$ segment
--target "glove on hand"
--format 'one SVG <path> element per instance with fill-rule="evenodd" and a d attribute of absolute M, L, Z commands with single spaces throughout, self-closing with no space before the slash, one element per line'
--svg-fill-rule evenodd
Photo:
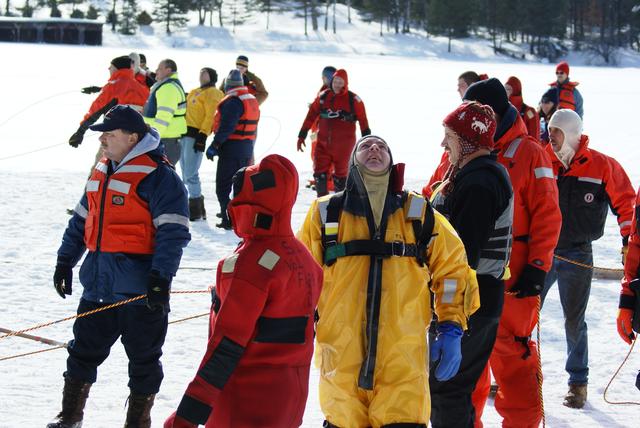
<path fill-rule="evenodd" d="M 154 271 L 151 271 L 148 282 L 147 289 L 147 307 L 152 310 L 158 308 L 162 309 L 169 301 L 170 281 L 160 276 L 158 272 Z"/>
<path fill-rule="evenodd" d="M 163 428 L 197 428 L 198 426 L 187 421 L 180 417 L 176 415 L 176 411 L 168 417 L 164 423 Z"/>
<path fill-rule="evenodd" d="M 194 150 L 196 153 L 199 152 L 204 152 L 206 147 L 206 143 L 207 135 L 201 132 L 199 132 L 197 136 L 195 138 L 194 146 Z"/>
<path fill-rule="evenodd" d="M 531 265 L 526 265 L 515 284 L 509 290 L 511 294 L 515 294 L 517 298 L 534 297 L 540 295 L 544 287 L 546 273 L 540 269 Z"/>
<path fill-rule="evenodd" d="M 212 142 L 209 146 L 206 152 L 206 156 L 209 160 L 213 161 L 215 156 L 219 155 L 218 151 L 220 147 L 220 145 Z"/>
<path fill-rule="evenodd" d="M 75 148 L 76 148 L 82 143 L 85 131 L 85 130 L 81 128 L 72 135 L 69 140 L 69 145 Z"/>
<path fill-rule="evenodd" d="M 633 310 L 624 308 L 620 308 L 618 312 L 617 319 L 617 327 L 618 333 L 622 339 L 624 341 L 628 344 L 631 344 L 635 336 L 632 329 Z"/>
<path fill-rule="evenodd" d="M 71 265 L 61 263 L 59 262 L 56 266 L 53 278 L 54 287 L 57 293 L 64 299 L 68 295 L 72 295 L 72 282 L 73 274 Z"/>
<path fill-rule="evenodd" d="M 430 354 L 430 359 L 432 363 L 440 360 L 435 370 L 435 376 L 437 380 L 442 382 L 451 379 L 458 372 L 462 357 L 461 350 L 461 340 L 463 332 L 459 326 L 451 323 L 443 323 L 438 326 L 436 339 L 431 343 Z"/>
<path fill-rule="evenodd" d="M 84 94 L 92 94 L 100 92 L 102 88 L 97 86 L 89 86 L 81 89 L 81 92 Z"/>
<path fill-rule="evenodd" d="M 297 143 L 297 151 L 302 152 L 303 152 L 305 147 L 306 147 L 305 140 L 302 138 L 298 138 Z"/>

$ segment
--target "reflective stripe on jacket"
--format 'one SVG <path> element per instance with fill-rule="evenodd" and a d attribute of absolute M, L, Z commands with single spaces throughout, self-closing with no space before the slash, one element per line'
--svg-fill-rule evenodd
<path fill-rule="evenodd" d="M 185 134 L 187 130 L 185 117 L 186 113 L 186 95 L 176 73 L 174 73 L 162 81 L 157 83 L 152 87 L 150 95 L 143 109 L 143 114 L 145 122 L 158 130 L 161 138 L 178 138 Z"/>
<path fill-rule="evenodd" d="M 88 251 L 120 252 L 136 254 L 152 254 L 154 249 L 155 226 L 150 213 L 148 203 L 140 198 L 137 193 L 138 184 L 157 168 L 157 164 L 147 155 L 142 155 L 132 160 L 114 172 L 111 176 L 107 177 L 108 162 L 107 158 L 102 158 L 95 167 L 86 187 L 88 210 L 83 238 Z"/>

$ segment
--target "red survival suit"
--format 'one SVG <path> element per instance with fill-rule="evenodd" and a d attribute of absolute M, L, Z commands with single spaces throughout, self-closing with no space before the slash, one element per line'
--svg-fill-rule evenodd
<path fill-rule="evenodd" d="M 524 104 L 522 94 L 522 86 L 520 80 L 514 76 L 510 76 L 506 83 L 510 85 L 512 89 L 511 95 L 509 98 L 510 103 L 514 105 L 520 116 L 524 122 L 527 130 L 528 135 L 538 141 L 540 137 L 540 119 L 536 110 L 532 107 Z"/>
<path fill-rule="evenodd" d="M 149 96 L 149 89 L 141 84 L 134 78 L 133 69 L 121 69 L 115 71 L 110 77 L 107 83 L 102 89 L 98 96 L 91 105 L 89 110 L 85 115 L 81 123 L 87 122 L 87 126 L 93 124 L 101 115 L 105 113 L 114 106 L 119 104 L 129 105 L 141 113 L 143 107 Z"/>
<path fill-rule="evenodd" d="M 630 287 L 631 281 L 640 277 L 640 223 L 640 216 L 638 211 L 640 210 L 640 188 L 636 196 L 628 246 L 628 252 L 626 256 L 626 260 L 624 266 L 624 276 L 622 282 L 622 286 L 619 306 L 622 310 L 633 311 L 636 300 L 640 295 L 636 296 L 635 292 Z"/>
<path fill-rule="evenodd" d="M 334 177 L 345 182 L 347 175 L 350 156 L 356 141 L 355 121 L 359 122 L 362 136 L 370 134 L 369 127 L 364 104 L 358 96 L 348 90 L 348 78 L 347 73 L 344 69 L 340 69 L 333 75 L 344 79 L 345 87 L 338 94 L 329 88 L 321 92 L 310 106 L 306 117 L 300 130 L 299 137 L 304 139 L 318 117 L 319 117 L 317 143 L 314 155 L 314 175 L 321 174 L 327 174 L 334 166 Z"/>
<path fill-rule="evenodd" d="M 546 272 L 550 270 L 554 251 L 561 228 L 561 215 L 558 202 L 558 193 L 551 162 L 538 142 L 527 135 L 527 130 L 522 119 L 511 109 L 514 122 L 496 143 L 495 149 L 499 150 L 498 161 L 507 168 L 512 184 L 514 197 L 513 234 L 513 247 L 509 265 L 511 278 L 505 282 L 505 289 L 509 290 L 519 277 L 525 266 L 529 264 Z M 537 322 L 538 297 L 520 298 L 506 294 L 496 342 L 490 361 L 491 368 L 501 392 L 496 396 L 495 407 L 504 419 L 503 427 L 537 427 L 541 419 L 541 408 L 538 395 L 537 372 L 538 354 L 535 343 L 529 338 Z M 477 384 L 473 396 L 473 402 L 476 413 L 476 427 L 482 427 L 481 417 L 489 392 L 491 378 L 488 366 Z M 431 184 L 442 180 L 449 164 L 448 157 L 445 153 L 439 166 L 423 190 L 423 194 L 431 194 Z"/>
<path fill-rule="evenodd" d="M 235 196 L 228 207 L 234 230 L 244 241 L 236 251 L 218 264 L 215 299 L 212 306 L 211 327 L 207 349 L 196 376 L 189 385 L 176 412 L 165 423 L 165 428 L 196 427 L 200 424 L 217 428 L 252 428 L 256 427 L 293 428 L 301 425 L 306 402 L 314 336 L 314 315 L 322 284 L 322 270 L 302 243 L 295 238 L 291 228 L 291 212 L 298 190 L 298 173 L 290 161 L 278 155 L 269 155 L 258 164 L 239 170 L 234 179 Z"/>

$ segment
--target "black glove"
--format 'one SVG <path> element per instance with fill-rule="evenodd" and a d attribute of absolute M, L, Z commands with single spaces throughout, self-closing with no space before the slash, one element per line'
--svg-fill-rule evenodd
<path fill-rule="evenodd" d="M 220 144 L 218 144 L 214 142 L 212 142 L 209 146 L 206 152 L 206 156 L 209 160 L 213 161 L 215 156 L 219 155 Z"/>
<path fill-rule="evenodd" d="M 371 131 L 370 128 L 366 128 L 366 129 L 361 131 L 361 135 L 362 137 L 366 136 L 371 135 Z"/>
<path fill-rule="evenodd" d="M 157 271 L 151 271 L 148 282 L 147 289 L 147 295 L 146 304 L 149 309 L 154 310 L 157 308 L 163 309 L 165 305 L 169 303 L 169 294 L 171 281 L 160 276 Z"/>
<path fill-rule="evenodd" d="M 62 298 L 66 298 L 66 295 L 72 295 L 72 281 L 73 275 L 72 268 L 70 265 L 59 262 L 56 266 L 53 278 L 54 287 L 56 291 Z"/>
<path fill-rule="evenodd" d="M 206 143 L 207 135 L 201 132 L 198 132 L 197 136 L 195 138 L 194 146 L 194 150 L 196 153 L 199 152 L 204 152 L 206 147 Z"/>
<path fill-rule="evenodd" d="M 532 265 L 526 265 L 515 284 L 511 287 L 510 292 L 511 294 L 515 294 L 517 298 L 521 298 L 539 296 L 543 290 L 546 276 L 546 272 Z"/>
<path fill-rule="evenodd" d="M 70 137 L 69 141 L 69 145 L 75 148 L 76 148 L 82 143 L 84 135 L 87 129 L 87 127 L 81 125 L 75 133 Z"/>
<path fill-rule="evenodd" d="M 92 94 L 100 92 L 102 88 L 97 86 L 89 86 L 81 89 L 81 92 L 85 94 Z"/>

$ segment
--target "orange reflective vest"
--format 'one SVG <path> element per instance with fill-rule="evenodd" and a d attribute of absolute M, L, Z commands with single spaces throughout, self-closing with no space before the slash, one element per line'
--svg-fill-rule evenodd
<path fill-rule="evenodd" d="M 558 109 L 567 109 L 576 110 L 576 103 L 574 95 L 574 89 L 578 86 L 578 82 L 569 81 L 564 83 L 560 85 L 556 82 L 550 85 L 558 87 L 559 91 L 559 96 Z"/>
<path fill-rule="evenodd" d="M 98 162 L 86 186 L 88 209 L 84 232 L 84 243 L 89 251 L 118 252 L 137 254 L 150 254 L 154 253 L 155 229 L 148 203 L 137 194 L 137 188 L 141 181 L 157 168 L 157 163 L 149 156 L 145 154 L 135 158 L 120 167 L 111 175 L 107 175 L 109 161 L 105 156 Z"/>
<path fill-rule="evenodd" d="M 244 112 L 238 121 L 234 130 L 227 140 L 248 140 L 255 141 L 257 134 L 257 128 L 260 115 L 259 105 L 257 99 L 249 91 L 246 86 L 242 86 L 230 90 L 218 105 L 214 119 L 213 132 L 217 133 L 220 123 L 221 118 L 220 109 L 223 104 L 228 100 L 234 97 L 239 98 L 243 105 Z"/>

